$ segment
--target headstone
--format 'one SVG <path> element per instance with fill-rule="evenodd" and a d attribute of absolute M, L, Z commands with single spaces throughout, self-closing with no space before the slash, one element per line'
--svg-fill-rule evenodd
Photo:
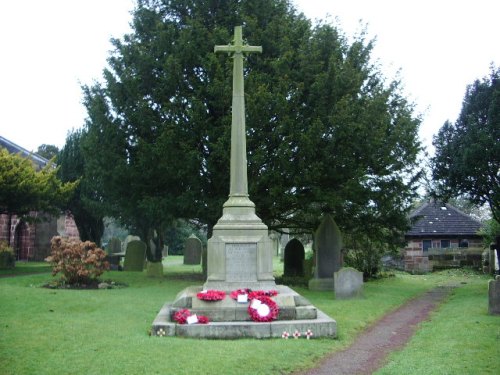
<path fill-rule="evenodd" d="M 495 280 L 490 280 L 488 289 L 489 299 L 488 313 L 492 315 L 500 315 L 500 276 L 497 276 Z"/>
<path fill-rule="evenodd" d="M 139 241 L 141 240 L 139 236 L 131 235 L 127 235 L 125 239 L 122 244 L 122 252 L 124 252 L 127 250 L 128 244 L 132 241 L 138 240 Z"/>
<path fill-rule="evenodd" d="M 363 273 L 358 271 L 354 268 L 346 267 L 347 268 L 342 268 L 338 271 L 334 273 L 334 283 L 335 299 L 345 299 L 354 298 L 362 296 L 363 286 Z"/>
<path fill-rule="evenodd" d="M 284 276 L 300 276 L 300 277 L 304 276 L 304 264 L 305 254 L 304 247 L 298 239 L 294 238 L 285 246 L 284 253 Z"/>
<path fill-rule="evenodd" d="M 144 268 L 145 260 L 146 248 L 146 244 L 143 242 L 138 240 L 134 240 L 128 243 L 126 253 L 125 252 L 124 269 L 126 271 L 138 271 L 142 272 Z"/>
<path fill-rule="evenodd" d="M 201 261 L 202 245 L 201 240 L 193 234 L 185 241 L 184 247 L 184 265 L 199 265 Z"/>
<path fill-rule="evenodd" d="M 312 290 L 333 290 L 334 286 L 334 280 L 333 275 L 342 267 L 341 260 L 342 238 L 338 227 L 331 215 L 327 214 L 323 219 L 314 236 L 315 258 L 315 272 L 314 276 L 309 282 L 309 288 Z"/>
<path fill-rule="evenodd" d="M 122 251 L 122 244 L 119 238 L 114 237 L 110 239 L 108 244 L 107 246 L 108 254 L 112 254 L 119 253 Z"/>

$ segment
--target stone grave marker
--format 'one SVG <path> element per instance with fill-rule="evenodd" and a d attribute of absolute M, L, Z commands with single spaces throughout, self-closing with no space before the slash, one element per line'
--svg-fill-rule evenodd
<path fill-rule="evenodd" d="M 128 244 L 129 243 L 132 241 L 136 240 L 140 241 L 141 240 L 139 236 L 131 235 L 127 235 L 125 239 L 122 243 L 122 252 L 124 252 L 127 250 Z"/>
<path fill-rule="evenodd" d="M 298 239 L 294 238 L 285 246 L 284 253 L 284 276 L 291 276 L 289 277 L 297 276 L 304 277 L 304 264 L 305 254 L 304 247 Z"/>
<path fill-rule="evenodd" d="M 111 254 L 120 253 L 122 250 L 122 244 L 119 238 L 114 237 L 110 239 L 108 245 L 107 244 L 108 253 Z"/>
<path fill-rule="evenodd" d="M 356 270 L 355 268 L 345 267 L 334 273 L 334 290 L 336 299 L 347 299 L 354 298 L 362 296 L 363 288 L 363 273 Z"/>
<path fill-rule="evenodd" d="M 193 234 L 185 241 L 184 247 L 184 259 L 183 263 L 186 265 L 199 265 L 201 261 L 202 247 L 202 241 Z"/>
<path fill-rule="evenodd" d="M 138 240 L 134 240 L 128 243 L 126 253 L 125 252 L 124 269 L 126 271 L 137 271 L 142 272 L 144 268 L 145 261 L 146 247 L 146 243 Z"/>
<path fill-rule="evenodd" d="M 337 225 L 331 215 L 327 214 L 324 217 L 314 236 L 315 258 L 315 272 L 314 276 L 309 282 L 309 288 L 312 290 L 333 290 L 334 286 L 334 280 L 333 275 L 342 267 L 341 260 L 342 238 L 341 233 Z"/>
<path fill-rule="evenodd" d="M 500 315 L 500 276 L 496 276 L 496 280 L 491 280 L 489 281 L 488 290 L 489 302 L 488 309 L 488 313 L 491 315 Z"/>

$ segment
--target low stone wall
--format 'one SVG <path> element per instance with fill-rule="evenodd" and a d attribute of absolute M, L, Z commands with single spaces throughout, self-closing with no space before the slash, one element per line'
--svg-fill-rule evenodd
<path fill-rule="evenodd" d="M 478 247 L 476 248 L 450 249 L 429 249 L 429 251 L 424 253 L 423 250 L 415 248 L 408 248 L 404 249 L 404 259 L 405 271 L 416 273 L 423 273 L 430 272 L 437 269 L 456 268 L 467 266 L 482 269 L 482 254 L 484 249 Z"/>
<path fill-rule="evenodd" d="M 431 270 L 428 256 L 424 255 L 423 251 L 420 249 L 409 248 L 411 249 L 405 249 L 404 261 L 405 271 L 413 273 L 423 273 L 430 272 Z"/>
<path fill-rule="evenodd" d="M 485 250 L 478 248 L 474 249 L 460 250 L 448 250 L 443 252 L 433 251 L 428 253 L 429 260 L 431 264 L 432 269 L 457 268 L 466 266 L 475 268 L 482 269 L 482 252 Z"/>

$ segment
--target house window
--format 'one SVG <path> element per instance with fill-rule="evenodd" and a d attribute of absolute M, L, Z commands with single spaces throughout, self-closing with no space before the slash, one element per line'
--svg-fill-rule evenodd
<path fill-rule="evenodd" d="M 469 247 L 469 243 L 467 239 L 463 239 L 459 240 L 459 247 L 462 248 L 467 248 Z"/>
<path fill-rule="evenodd" d="M 422 243 L 423 251 L 425 252 L 429 251 L 427 250 L 432 247 L 432 241 L 430 240 L 423 240 Z"/>
<path fill-rule="evenodd" d="M 441 248 L 449 248 L 450 246 L 450 240 L 441 240 Z"/>

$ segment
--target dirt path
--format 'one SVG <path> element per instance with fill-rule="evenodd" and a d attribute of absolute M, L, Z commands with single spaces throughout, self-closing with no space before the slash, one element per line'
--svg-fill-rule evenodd
<path fill-rule="evenodd" d="M 450 294 L 452 287 L 437 287 L 418 298 L 411 300 L 396 310 L 386 315 L 360 335 L 351 346 L 344 350 L 324 358 L 318 367 L 304 372 L 296 372 L 295 375 L 328 375 L 347 374 L 351 375 L 364 374 L 371 374 L 385 364 L 386 358 L 390 352 L 402 348 L 409 340 L 416 330 L 419 323 L 427 319 L 430 313 Z"/>

